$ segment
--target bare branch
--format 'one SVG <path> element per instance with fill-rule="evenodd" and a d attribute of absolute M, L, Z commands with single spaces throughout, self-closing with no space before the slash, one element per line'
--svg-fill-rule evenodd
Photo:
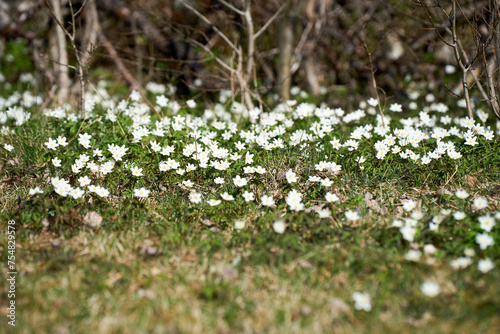
<path fill-rule="evenodd" d="M 279 9 L 257 32 L 258 33 L 255 33 L 254 39 L 257 39 L 270 25 L 281 13 L 289 2 L 291 0 L 287 0 Z"/>
<path fill-rule="evenodd" d="M 244 17 L 245 13 L 232 5 L 224 0 L 219 0 L 217 1 L 231 10 Z"/>
<path fill-rule="evenodd" d="M 74 15 L 76 17 L 80 14 L 85 7 L 87 0 L 84 0 L 80 8 Z"/>
<path fill-rule="evenodd" d="M 226 42 L 228 46 L 232 48 L 234 52 L 238 53 L 240 52 L 234 43 L 229 40 L 227 36 L 218 29 L 211 21 L 198 11 L 183 0 L 178 0 L 181 4 L 192 12 L 208 25 Z"/>
<path fill-rule="evenodd" d="M 419 0 L 418 2 L 424 10 L 426 14 L 428 17 L 428 19 L 431 24 L 433 29 L 440 40 L 447 45 L 451 47 L 453 47 L 453 45 L 446 41 L 442 35 L 439 32 L 433 20 L 431 15 L 428 10 L 427 5 L 422 2 L 424 1 Z"/>

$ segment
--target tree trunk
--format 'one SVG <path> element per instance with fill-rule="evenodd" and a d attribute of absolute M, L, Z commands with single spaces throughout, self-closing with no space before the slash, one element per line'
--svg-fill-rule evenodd
<path fill-rule="evenodd" d="M 54 65 L 56 76 L 56 80 L 58 88 L 58 95 L 57 93 L 58 102 L 62 104 L 66 102 L 68 99 L 70 83 L 69 77 L 68 58 L 67 45 L 66 41 L 66 37 L 62 29 L 59 25 L 55 24 L 54 27 L 54 32 L 56 41 L 57 49 L 57 57 L 54 58 L 58 61 Z M 56 19 L 62 22 L 61 8 L 61 4 L 60 0 L 51 0 L 51 5 L 53 9 Z"/>
<path fill-rule="evenodd" d="M 320 94 L 320 87 L 317 73 L 315 64 L 314 57 L 310 52 L 306 56 L 305 64 L 304 62 L 305 67 L 304 69 L 306 73 L 305 73 L 310 93 L 316 96 Z"/>
<path fill-rule="evenodd" d="M 90 60 L 95 44 L 96 46 L 99 24 L 97 11 L 96 7 L 95 0 L 88 0 L 86 5 L 85 16 L 85 28 L 82 45 L 82 49 L 81 51 L 82 55 L 81 59 L 83 66 L 87 66 Z"/>
<path fill-rule="evenodd" d="M 280 47 L 279 61 L 278 68 L 278 87 L 280 96 L 284 102 L 290 99 L 291 77 L 291 68 L 292 58 L 294 39 L 294 28 L 293 24 L 292 19 L 289 15 L 285 15 L 281 21 L 279 41 Z"/>

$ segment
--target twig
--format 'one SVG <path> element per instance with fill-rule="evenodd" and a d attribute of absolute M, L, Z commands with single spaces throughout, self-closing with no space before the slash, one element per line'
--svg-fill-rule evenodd
<path fill-rule="evenodd" d="M 468 86 L 467 79 L 467 73 L 469 70 L 471 65 L 469 64 L 466 66 L 463 62 L 460 53 L 458 45 L 458 40 L 456 32 L 456 0 L 452 0 L 452 11 L 450 19 L 451 26 L 451 30 L 453 42 L 452 46 L 454 51 L 455 57 L 458 64 L 462 71 L 462 82 L 464 89 L 464 95 L 468 112 L 470 118 L 473 119 L 473 113 L 471 105 Z"/>
<path fill-rule="evenodd" d="M 181 4 L 192 12 L 208 25 L 226 42 L 228 46 L 232 48 L 235 53 L 239 53 L 240 52 L 234 43 L 229 40 L 227 36 L 218 29 L 211 21 L 198 11 L 183 0 L 178 0 Z"/>
<path fill-rule="evenodd" d="M 364 34 L 364 26 L 363 29 L 363 33 L 362 35 L 363 39 L 364 47 L 367 53 L 369 60 L 372 77 L 374 88 L 378 103 L 378 108 L 381 115 L 381 118 L 382 126 L 386 127 L 385 126 L 384 113 L 381 106 L 381 102 L 380 97 L 378 91 L 378 86 L 376 81 L 375 72 L 373 65 L 371 53 L 368 48 Z"/>
<path fill-rule="evenodd" d="M 283 4 L 278 10 L 256 33 L 254 38 L 257 39 L 269 26 L 281 13 L 289 2 L 291 0 L 288 0 L 283 3 Z"/>
<path fill-rule="evenodd" d="M 235 12 L 240 15 L 243 16 L 245 15 L 245 13 L 229 3 L 223 0 L 218 0 L 218 2 Z"/>
<path fill-rule="evenodd" d="M 100 116 L 100 117 L 96 119 L 92 122 L 86 126 L 82 128 L 81 125 L 82 125 L 84 121 L 83 119 L 79 129 L 75 135 L 68 141 L 68 144 L 72 142 L 80 133 L 95 123 L 101 120 L 103 116 Z"/>

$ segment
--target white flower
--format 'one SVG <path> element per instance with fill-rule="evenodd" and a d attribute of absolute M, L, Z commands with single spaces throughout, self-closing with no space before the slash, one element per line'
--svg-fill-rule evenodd
<path fill-rule="evenodd" d="M 275 203 L 275 202 L 272 196 L 263 195 L 261 198 L 262 205 L 270 207 L 274 205 Z"/>
<path fill-rule="evenodd" d="M 142 171 L 142 169 L 138 167 L 135 166 L 131 168 L 132 174 L 134 176 L 143 176 Z"/>
<path fill-rule="evenodd" d="M 73 188 L 68 184 L 62 184 L 55 187 L 55 192 L 60 195 L 64 197 L 66 197 Z"/>
<path fill-rule="evenodd" d="M 331 214 L 330 210 L 328 209 L 323 209 L 318 212 L 319 217 L 322 218 L 329 218 Z"/>
<path fill-rule="evenodd" d="M 243 196 L 246 202 L 249 202 L 254 200 L 254 193 L 252 192 L 245 191 L 243 194 Z"/>
<path fill-rule="evenodd" d="M 88 176 L 83 176 L 85 177 L 80 177 L 78 180 L 78 182 L 81 184 L 79 185 L 83 187 L 90 184 L 91 182 L 91 181 Z"/>
<path fill-rule="evenodd" d="M 218 177 L 214 179 L 214 182 L 217 184 L 222 184 L 224 183 L 224 179 L 220 177 Z"/>
<path fill-rule="evenodd" d="M 424 253 L 427 254 L 434 254 L 437 250 L 435 246 L 431 244 L 426 244 L 424 247 Z"/>
<path fill-rule="evenodd" d="M 432 231 L 438 231 L 439 227 L 439 224 L 434 223 L 430 222 L 432 223 L 429 223 L 429 229 Z"/>
<path fill-rule="evenodd" d="M 400 228 L 400 233 L 402 234 L 403 238 L 409 242 L 413 242 L 414 240 L 414 238 L 417 232 L 417 229 L 414 227 L 408 224 L 406 224 Z"/>
<path fill-rule="evenodd" d="M 494 265 L 492 261 L 488 258 L 486 258 L 486 259 L 478 261 L 478 268 L 482 273 L 486 273 L 493 269 L 494 267 Z"/>
<path fill-rule="evenodd" d="M 189 196 L 190 201 L 193 203 L 197 204 L 201 202 L 201 194 L 196 192 L 192 192 Z"/>
<path fill-rule="evenodd" d="M 49 138 L 48 142 L 44 143 L 47 147 L 48 148 L 53 150 L 57 150 L 56 149 L 58 145 L 57 141 L 51 138 Z"/>
<path fill-rule="evenodd" d="M 411 215 L 412 218 L 418 220 L 422 219 L 424 217 L 424 213 L 421 211 L 413 211 Z"/>
<path fill-rule="evenodd" d="M 393 105 L 392 103 L 389 109 L 390 111 L 397 112 L 401 112 L 402 110 L 402 105 L 397 103 L 394 103 Z"/>
<path fill-rule="evenodd" d="M 401 227 L 403 226 L 403 222 L 401 220 L 397 220 L 397 219 L 393 221 L 391 225 L 391 226 L 400 228 Z"/>
<path fill-rule="evenodd" d="M 334 202 L 339 201 L 339 199 L 337 195 L 333 193 L 327 192 L 325 196 L 326 201 L 329 202 Z"/>
<path fill-rule="evenodd" d="M 468 248 L 467 247 L 464 251 L 464 253 L 467 257 L 471 257 L 475 256 L 475 252 L 474 249 Z"/>
<path fill-rule="evenodd" d="M 448 74 L 452 74 L 456 72 L 456 68 L 452 65 L 446 65 L 445 68 L 445 73 Z"/>
<path fill-rule="evenodd" d="M 290 169 L 286 172 L 286 176 L 288 183 L 292 183 L 297 182 L 297 177 L 295 173 Z"/>
<path fill-rule="evenodd" d="M 450 262 L 451 266 L 455 269 L 463 269 L 469 266 L 472 262 L 471 258 L 467 257 L 461 257 L 459 258 Z"/>
<path fill-rule="evenodd" d="M 15 147 L 9 144 L 4 144 L 4 148 L 8 151 L 11 152 L 14 148 Z"/>
<path fill-rule="evenodd" d="M 234 178 L 233 179 L 234 185 L 238 187 L 242 187 L 246 185 L 248 182 L 246 178 L 242 178 L 238 175 Z"/>
<path fill-rule="evenodd" d="M 86 133 L 80 133 L 78 139 L 78 141 L 80 144 L 81 145 L 87 149 L 90 148 L 90 138 L 92 137 L 90 134 Z"/>
<path fill-rule="evenodd" d="M 109 196 L 109 190 L 106 189 L 102 187 L 98 187 L 98 189 L 94 192 L 99 196 L 105 198 Z"/>
<path fill-rule="evenodd" d="M 56 157 L 52 159 L 52 162 L 55 167 L 61 167 L 61 159 L 60 159 Z"/>
<path fill-rule="evenodd" d="M 439 212 L 444 216 L 449 216 L 451 214 L 452 210 L 450 209 L 443 209 Z"/>
<path fill-rule="evenodd" d="M 405 254 L 405 259 L 409 261 L 418 262 L 422 254 L 421 251 L 417 250 L 410 249 L 406 255 Z"/>
<path fill-rule="evenodd" d="M 264 168 L 260 166 L 259 166 L 255 168 L 255 171 L 260 174 L 262 174 L 266 173 L 266 172 L 265 168 Z"/>
<path fill-rule="evenodd" d="M 455 220 L 461 220 L 465 218 L 466 217 L 465 213 L 460 211 L 455 211 L 457 212 L 453 213 L 453 216 Z"/>
<path fill-rule="evenodd" d="M 208 204 L 211 206 L 216 206 L 220 204 L 221 202 L 221 200 L 218 200 L 212 199 L 208 201 Z"/>
<path fill-rule="evenodd" d="M 334 182 L 328 179 L 330 178 L 326 178 L 321 180 L 321 185 L 325 187 L 330 187 L 333 183 Z"/>
<path fill-rule="evenodd" d="M 403 205 L 403 207 L 406 211 L 410 211 L 414 209 L 414 207 L 415 209 L 417 204 L 416 202 L 412 200 L 410 200 L 406 201 Z"/>
<path fill-rule="evenodd" d="M 354 211 L 349 210 L 345 212 L 345 217 L 346 215 L 347 220 L 351 221 L 355 221 L 359 219 L 360 217 L 358 213 Z"/>
<path fill-rule="evenodd" d="M 190 188 L 195 184 L 190 180 L 185 180 L 181 182 L 183 183 L 182 184 L 187 187 Z"/>
<path fill-rule="evenodd" d="M 245 221 L 243 221 L 237 220 L 239 221 L 235 221 L 235 229 L 243 229 L 245 226 Z"/>
<path fill-rule="evenodd" d="M 310 176 L 309 179 L 310 182 L 320 182 L 321 180 L 321 178 L 317 176 Z"/>
<path fill-rule="evenodd" d="M 460 189 L 458 190 L 457 190 L 455 194 L 458 198 L 463 199 L 467 198 L 468 196 L 469 198 L 469 195 L 467 191 Z"/>
<path fill-rule="evenodd" d="M 31 188 L 29 191 L 29 195 L 42 194 L 43 192 L 38 186 L 34 188 Z"/>
<path fill-rule="evenodd" d="M 483 233 L 481 234 L 477 234 L 476 237 L 476 243 L 479 244 L 481 250 L 485 250 L 488 247 L 494 245 L 494 239 L 487 233 Z"/>
<path fill-rule="evenodd" d="M 286 229 L 286 225 L 285 225 L 284 221 L 280 220 L 279 221 L 275 221 L 273 224 L 273 230 L 277 233 L 281 234 L 284 233 L 285 229 Z"/>
<path fill-rule="evenodd" d="M 432 220 L 433 223 L 439 224 L 443 221 L 445 217 L 439 214 L 435 216 L 434 216 Z"/>
<path fill-rule="evenodd" d="M 146 189 L 143 187 L 139 189 L 134 189 L 134 196 L 136 197 L 143 198 L 147 198 L 149 196 L 150 192 L 150 190 Z"/>
<path fill-rule="evenodd" d="M 224 200 L 229 201 L 233 201 L 234 199 L 234 197 L 226 192 L 222 194 L 221 195 L 221 196 Z"/>
<path fill-rule="evenodd" d="M 140 100 L 141 96 L 141 94 L 136 90 L 135 90 L 131 93 L 130 98 L 132 101 L 136 101 L 136 102 Z"/>
<path fill-rule="evenodd" d="M 195 108 L 196 106 L 196 102 L 194 100 L 190 99 L 191 100 L 186 101 L 187 106 L 191 108 Z"/>
<path fill-rule="evenodd" d="M 69 190 L 69 195 L 75 199 L 81 198 L 85 192 L 81 189 L 79 188 L 75 188 L 70 191 Z"/>
<path fill-rule="evenodd" d="M 370 106 L 375 107 L 378 105 L 378 100 L 374 98 L 369 98 L 367 102 Z"/>
<path fill-rule="evenodd" d="M 430 280 L 426 280 L 421 286 L 421 290 L 424 295 L 432 298 L 437 296 L 440 292 L 440 288 L 437 282 Z"/>
<path fill-rule="evenodd" d="M 156 103 L 161 107 L 166 107 L 169 100 L 168 98 L 163 95 L 161 95 L 156 97 Z"/>
<path fill-rule="evenodd" d="M 480 228 L 485 231 L 488 232 L 490 232 L 492 228 L 496 225 L 494 218 L 488 214 L 489 215 L 482 216 L 478 218 L 478 219 L 480 223 Z"/>
<path fill-rule="evenodd" d="M 66 137 L 59 136 L 57 139 L 58 145 L 63 146 L 63 147 L 68 145 L 68 143 Z"/>
<path fill-rule="evenodd" d="M 154 152 L 158 152 L 163 149 L 161 147 L 156 141 L 152 141 L 151 143 L 150 141 L 151 148 L 152 148 Z"/>
<path fill-rule="evenodd" d="M 368 312 L 372 310 L 370 294 L 366 293 L 359 292 L 355 292 L 351 295 L 355 303 L 354 307 L 358 310 L 363 310 Z"/>
<path fill-rule="evenodd" d="M 82 170 L 78 167 L 79 166 L 75 164 L 73 165 L 72 166 L 72 171 L 76 174 L 80 172 Z"/>
<path fill-rule="evenodd" d="M 482 209 L 486 208 L 488 206 L 488 202 L 487 202 L 486 198 L 482 197 L 479 197 L 474 199 L 473 204 L 474 207 L 479 210 Z"/>
<path fill-rule="evenodd" d="M 245 166 L 244 169 L 244 173 L 247 174 L 251 174 L 255 172 L 255 168 L 251 166 Z"/>

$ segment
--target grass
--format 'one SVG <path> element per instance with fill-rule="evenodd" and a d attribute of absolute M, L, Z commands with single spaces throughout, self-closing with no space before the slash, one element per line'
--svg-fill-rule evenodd
<path fill-rule="evenodd" d="M 134 145 L 129 129 L 132 124 L 131 118 L 119 117 L 118 122 L 96 122 L 84 132 L 92 134 L 91 146 L 105 149 L 109 143 L 128 146 L 128 154 L 107 177 L 99 179 L 86 171 L 75 176 L 71 171 L 72 162 L 84 151 L 75 141 L 55 152 L 45 148 L 46 139 L 64 135 L 69 139 L 77 134 L 80 123 L 69 121 L 64 122 L 35 113 L 29 122 L 15 129 L 15 134 L 3 136 L 3 143 L 11 143 L 16 148 L 11 152 L 3 151 L 0 161 L 2 180 L 0 184 L 2 231 L 6 231 L 7 220 L 16 220 L 17 311 L 16 333 L 344 333 L 360 332 L 500 333 L 500 271 L 498 267 L 500 240 L 498 222 L 490 233 L 496 243 L 485 250 L 479 250 L 474 238 L 481 230 L 477 221 L 478 216 L 499 211 L 500 185 L 500 140 L 481 141 L 471 148 L 458 139 L 455 145 L 464 157 L 457 160 L 441 158 L 423 166 L 391 154 L 383 160 L 375 159 L 373 145 L 378 139 L 364 140 L 357 151 L 334 151 L 330 145 L 285 148 L 268 151 L 247 145 L 247 151 L 255 155 L 253 166 L 262 165 L 268 172 L 260 176 L 256 174 L 245 188 L 236 188 L 231 181 L 235 175 L 242 175 L 243 160 L 234 162 L 227 171 L 199 168 L 182 176 L 172 172 L 160 173 L 157 166 L 163 158 L 151 150 L 146 139 Z M 80 175 L 88 175 L 111 192 L 107 199 L 88 194 L 80 199 L 58 196 L 50 185 L 50 176 L 66 177 L 75 186 Z M 416 239 L 410 246 L 392 222 L 409 216 L 402 208 L 402 201 L 416 200 L 425 217 L 419 221 Z M 340 202 L 329 204 L 323 199 L 327 189 L 305 182 L 311 174 L 330 178 L 334 183 L 329 189 L 338 195 Z M 465 211 L 468 217 L 459 222 L 449 216 L 441 223 L 439 233 L 430 231 L 428 225 L 444 209 Z M 186 136 L 181 132 L 171 132 L 162 142 L 176 147 L 175 158 L 185 164 L 189 160 L 181 155 Z M 241 198 L 242 190 L 252 190 L 258 200 L 262 194 L 272 194 L 278 205 L 271 208 L 259 206 L 260 201 L 248 203 Z M 306 211 L 289 211 L 284 199 L 292 188 L 302 192 Z M 371 295 L 372 310 L 367 312 L 355 310 L 351 294 L 357 290 Z M 433 255 L 425 255 L 417 262 L 405 260 L 405 254 L 412 248 L 421 248 L 431 243 L 439 250 Z M 455 271 L 449 262 L 463 255 L 466 248 L 474 249 L 473 265 Z M 339 175 L 315 171 L 314 165 L 325 159 L 343 166 Z M 359 123 L 337 125 L 326 141 L 335 136 L 344 142 Z M 180 183 L 188 178 L 194 181 L 196 190 L 204 194 L 204 203 L 190 204 L 188 197 L 191 190 Z M 439 283 L 441 291 L 435 299 L 425 296 L 419 287 L 428 278 Z M 211 208 L 205 201 L 227 191 L 235 200 Z M 485 275 L 478 270 L 477 260 L 488 257 L 496 267 Z M 134 178 L 123 164 L 133 162 L 143 169 L 144 177 Z M 97 212 L 103 219 L 100 226 L 91 226 L 84 218 L 88 212 Z M 133 197 L 133 188 L 145 187 L 153 191 L 147 200 Z M 284 234 L 273 231 L 272 222 L 282 217 L 288 222 Z M 487 197 L 488 209 L 477 210 L 472 207 L 472 198 Z M 290 185 L 284 174 L 291 168 L 299 175 L 300 182 Z M 361 219 L 352 222 L 345 219 L 347 209 L 359 212 Z M 454 194 L 457 189 L 464 189 L 472 196 L 461 201 Z M 312 120 L 296 120 L 294 128 L 309 128 Z M 362 171 L 354 160 L 359 154 L 368 158 Z M 36 186 L 43 188 L 44 195 L 29 196 L 28 190 Z M 325 207 L 331 210 L 331 218 L 319 218 L 317 212 Z M 234 228 L 235 219 L 244 219 L 247 225 L 241 231 Z M 2 332 L 13 331 L 3 316 L 0 322 Z M 62 168 L 55 168 L 50 160 L 56 156 L 62 158 Z M 1 307 L 8 305 L 7 290 L 2 288 Z M 361 124 L 376 124 L 373 116 L 367 116 Z M 7 247 L 1 243 L 2 260 L 8 258 Z M 414 150 L 421 153 L 436 143 L 432 142 Z M 215 186 L 213 179 L 224 176 L 225 184 Z M 251 124 L 242 121 L 238 128 L 248 129 Z M 228 141 L 223 145 L 234 151 L 234 142 Z M 98 106 L 96 117 L 105 111 Z M 401 126 L 395 116 L 393 125 Z"/>

